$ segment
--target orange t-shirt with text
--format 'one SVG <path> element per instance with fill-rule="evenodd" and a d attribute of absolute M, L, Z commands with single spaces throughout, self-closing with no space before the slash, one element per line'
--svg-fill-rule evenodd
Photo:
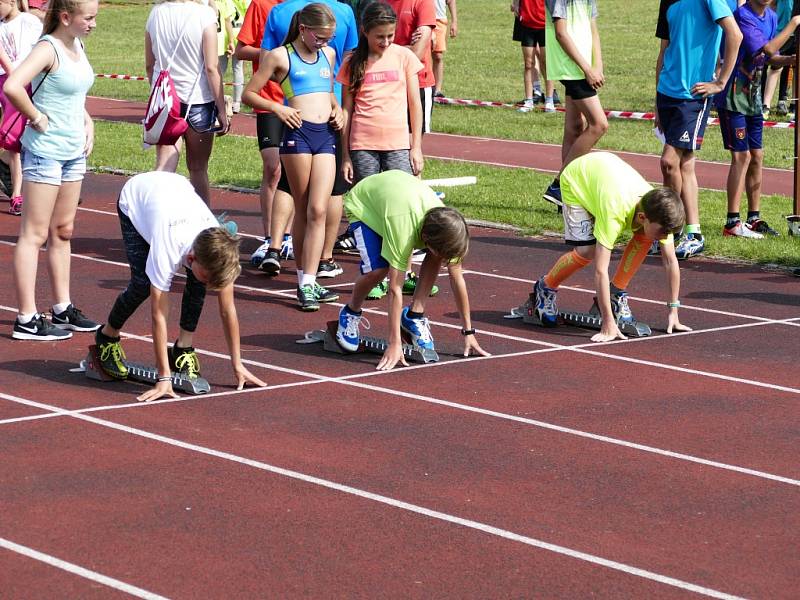
<path fill-rule="evenodd" d="M 252 0 L 245 15 L 242 26 L 237 38 L 242 44 L 260 49 L 265 26 L 269 13 L 273 7 L 279 4 L 281 0 Z M 259 92 L 260 97 L 280 103 L 284 101 L 283 91 L 278 83 L 270 80 Z M 259 60 L 254 60 L 253 65 L 254 72 L 259 68 Z M 268 112 L 266 111 L 256 110 L 256 112 Z"/>

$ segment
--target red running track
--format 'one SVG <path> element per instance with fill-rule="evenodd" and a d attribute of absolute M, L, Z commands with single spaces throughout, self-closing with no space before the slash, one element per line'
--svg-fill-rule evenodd
<path fill-rule="evenodd" d="M 270 388 L 234 391 L 214 295 L 210 295 L 196 340 L 212 395 L 146 405 L 135 403 L 136 384 L 99 384 L 72 372 L 92 337 L 81 333 L 60 344 L 11 341 L 14 299 L 9 291 L 0 307 L 0 507 L 0 587 L 3 597 L 94 597 L 125 596 L 191 598 L 322 596 L 446 597 L 619 597 L 678 598 L 693 592 L 720 597 L 794 598 L 800 582 L 798 407 L 795 360 L 800 311 L 797 280 L 759 269 L 698 260 L 684 266 L 682 319 L 697 329 L 689 335 L 664 336 L 663 270 L 657 260 L 647 262 L 632 285 L 632 310 L 656 329 L 651 339 L 592 345 L 587 331 L 566 327 L 546 331 L 502 318 L 562 250 L 561 243 L 476 228 L 467 267 L 475 327 L 492 358 L 461 360 L 445 355 L 440 363 L 376 373 L 376 356 L 340 357 L 294 341 L 336 315 L 336 305 L 308 315 L 293 308 L 293 272 L 271 280 L 245 266 L 236 294 L 242 329 L 243 356 Z M 91 174 L 86 181 L 73 244 L 73 300 L 90 315 L 102 320 L 128 277 L 114 206 L 123 178 Z M 256 247 L 260 221 L 254 196 L 214 191 L 214 210 L 228 210 L 244 232 L 243 259 Z M 439 348 L 457 348 L 459 323 L 446 280 L 427 308 Z M 150 363 L 149 314 L 144 306 L 126 326 L 128 357 Z M 560 293 L 560 305 L 579 309 L 590 304 L 591 273 L 583 272 Z M 18 219 L 0 215 L 0 260 L 10 265 Z M 345 274 L 332 282 L 346 300 L 358 267 L 353 257 L 344 256 Z M 384 302 L 370 306 L 371 333 L 386 334 Z M 37 294 L 44 310 L 50 294 L 43 272 Z M 10 269 L 0 273 L 0 284 L 12 289 Z M 179 294 L 171 294 L 173 321 L 177 318 Z"/>
<path fill-rule="evenodd" d="M 561 162 L 560 145 L 484 138 L 438 133 L 424 135 L 424 155 L 433 158 L 464 161 L 500 166 L 525 168 L 548 172 L 558 172 Z M 94 118 L 106 120 L 117 120 L 139 123 L 146 111 L 143 103 L 95 97 L 87 99 L 87 109 Z M 697 160 L 696 172 L 699 184 L 703 189 L 725 190 L 729 164 Z M 771 168 L 764 168 L 763 194 L 777 194 L 793 197 L 793 176 L 790 170 Z M 658 156 L 626 152 L 615 152 L 638 170 L 649 181 L 659 183 L 662 179 Z M 234 115 L 231 132 L 241 135 L 256 136 L 255 120 L 248 114 Z"/>

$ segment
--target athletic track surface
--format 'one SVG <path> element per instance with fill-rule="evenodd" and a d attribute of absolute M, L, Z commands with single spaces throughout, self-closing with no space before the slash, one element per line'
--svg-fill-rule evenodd
<path fill-rule="evenodd" d="M 493 357 L 466 360 L 447 355 L 439 363 L 376 373 L 377 356 L 341 357 L 294 341 L 336 316 L 340 303 L 308 315 L 294 309 L 294 272 L 271 279 L 245 266 L 236 293 L 244 356 L 253 371 L 268 382 L 269 388 L 235 391 L 214 294 L 210 293 L 196 340 L 212 394 L 140 405 L 134 398 L 144 388 L 130 383 L 97 383 L 71 371 L 85 355 L 90 333 L 57 344 L 11 341 L 15 304 L 11 268 L 0 274 L 6 294 L 0 309 L 0 592 L 2 598 L 198 598 L 311 597 L 471 598 L 520 597 L 682 598 L 699 594 L 715 597 L 796 598 L 800 583 L 800 463 L 798 457 L 797 341 L 800 324 L 797 279 L 751 267 L 695 259 L 683 264 L 682 318 L 695 332 L 666 336 L 663 273 L 658 259 L 648 259 L 631 287 L 634 314 L 654 327 L 653 337 L 593 345 L 588 331 L 567 327 L 545 330 L 502 318 L 564 249 L 559 243 L 475 227 L 466 273 L 479 340 Z M 129 277 L 114 206 L 122 177 L 90 174 L 86 179 L 72 247 L 73 301 L 89 315 L 102 320 Z M 243 259 L 256 247 L 259 228 L 256 196 L 216 190 L 214 211 L 226 210 L 244 232 Z M 459 348 L 460 326 L 445 275 L 427 309 L 439 349 Z M 152 362 L 149 311 L 143 306 L 126 327 L 125 348 L 129 359 Z M 591 302 L 592 276 L 588 270 L 574 277 L 558 296 L 561 308 L 585 309 Z M 0 218 L 0 259 L 9 266 L 20 220 L 4 213 Z M 346 302 L 358 268 L 354 257 L 342 256 L 345 273 L 331 283 Z M 369 304 L 370 334 L 386 335 L 385 301 Z M 51 297 L 43 258 L 38 290 L 40 309 L 47 309 Z M 171 294 L 174 328 L 181 295 Z"/>

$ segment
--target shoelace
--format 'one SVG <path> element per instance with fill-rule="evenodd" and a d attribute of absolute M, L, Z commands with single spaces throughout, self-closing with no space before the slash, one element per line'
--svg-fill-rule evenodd
<path fill-rule="evenodd" d="M 433 340 L 431 332 L 429 326 L 429 321 L 427 317 L 423 317 L 422 319 L 410 319 L 416 325 L 418 332 L 417 336 L 420 342 L 427 343 L 431 343 Z"/>
<path fill-rule="evenodd" d="M 125 360 L 126 356 L 120 342 L 109 342 L 111 343 L 101 344 L 100 349 L 100 358 L 103 362 L 107 361 L 110 355 L 117 364 L 119 364 Z"/>
<path fill-rule="evenodd" d="M 632 313 L 629 307 L 628 302 L 628 298 L 627 294 L 621 294 L 614 297 L 617 305 L 617 316 L 621 318 L 628 319 L 632 318 Z"/>
<path fill-rule="evenodd" d="M 314 285 L 314 295 L 317 297 L 321 297 L 328 294 L 329 292 L 327 289 L 315 282 Z"/>
<path fill-rule="evenodd" d="M 175 365 L 178 370 L 185 373 L 190 378 L 196 378 L 199 373 L 199 361 L 197 355 L 193 352 L 181 354 L 175 361 Z"/>
<path fill-rule="evenodd" d="M 80 320 L 86 320 L 86 318 L 82 311 L 78 309 L 73 305 L 70 305 L 67 310 L 67 315 L 70 321 Z"/>
<path fill-rule="evenodd" d="M 345 330 L 344 337 L 354 337 L 358 336 L 359 330 L 359 326 L 363 324 L 364 329 L 370 329 L 371 326 L 368 320 L 362 315 L 357 315 L 346 313 L 347 320 Z"/>
<path fill-rule="evenodd" d="M 556 294 L 542 290 L 542 301 L 543 305 L 542 309 L 545 314 L 552 315 L 556 313 L 556 307 L 555 303 L 556 299 Z"/>

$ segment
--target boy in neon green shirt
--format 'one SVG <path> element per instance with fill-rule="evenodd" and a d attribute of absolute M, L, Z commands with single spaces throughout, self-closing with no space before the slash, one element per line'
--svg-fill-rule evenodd
<path fill-rule="evenodd" d="M 355 283 L 351 301 L 340 310 L 336 340 L 346 350 L 355 352 L 359 345 L 359 326 L 362 319 L 361 307 L 369 291 L 389 274 L 389 345 L 378 365 L 377 370 L 391 370 L 398 362 L 407 365 L 402 352 L 401 329 L 409 334 L 414 344 L 422 348 L 433 348 L 433 340 L 424 312 L 425 304 L 442 264 L 447 263 L 451 287 L 461 316 L 465 357 L 473 351 L 484 356 L 488 355 L 477 342 L 471 322 L 468 294 L 460 263 L 468 251 L 469 234 L 466 222 L 459 212 L 443 205 L 432 190 L 416 177 L 399 170 L 390 170 L 362 179 L 345 197 L 344 206 L 361 259 L 361 275 Z M 409 259 L 414 249 L 427 249 L 411 306 L 402 308 L 402 288 Z"/>
<path fill-rule="evenodd" d="M 545 276 L 535 282 L 531 297 L 535 314 L 543 325 L 551 327 L 557 324 L 556 292 L 559 284 L 595 259 L 595 279 L 597 300 L 602 320 L 601 332 L 591 337 L 592 341 L 602 342 L 625 338 L 618 328 L 618 320 L 634 320 L 628 305 L 626 288 L 646 257 L 653 240 L 662 241 L 662 261 L 666 270 L 670 297 L 667 332 L 691 330 L 678 319 L 680 273 L 672 242 L 673 232 L 679 231 L 686 218 L 679 195 L 669 188 L 653 188 L 631 167 L 616 155 L 606 152 L 594 152 L 575 159 L 564 170 L 561 177 L 566 243 L 574 247 L 572 251 L 562 256 Z M 612 249 L 620 235 L 629 230 L 634 234 L 625 249 L 614 278 L 610 281 L 608 271 Z"/>

